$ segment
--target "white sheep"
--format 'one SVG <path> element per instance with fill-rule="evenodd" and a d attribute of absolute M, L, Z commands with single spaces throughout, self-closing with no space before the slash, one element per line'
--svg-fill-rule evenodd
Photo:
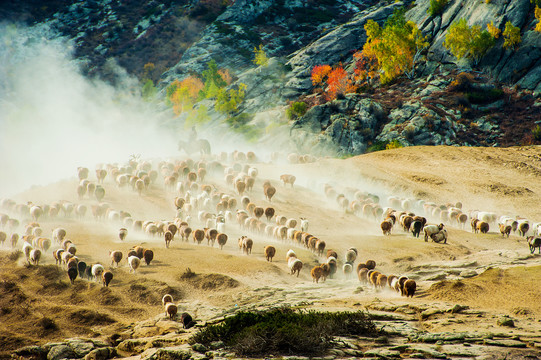
<path fill-rule="evenodd" d="M 41 255 L 41 250 L 37 249 L 33 249 L 30 251 L 29 258 L 29 262 L 33 264 L 34 265 L 38 265 Z"/>
<path fill-rule="evenodd" d="M 303 266 L 303 264 L 301 260 L 295 257 L 289 257 L 288 262 L 288 266 L 291 272 L 291 275 L 294 275 L 296 272 L 298 277 Z"/>
<path fill-rule="evenodd" d="M 128 263 L 130 267 L 130 273 L 132 270 L 134 274 L 136 273 L 136 269 L 140 266 L 140 258 L 136 256 L 129 256 L 128 259 Z"/>
<path fill-rule="evenodd" d="M 67 233 L 65 229 L 61 228 L 57 228 L 53 230 L 52 234 L 53 240 L 60 244 L 64 239 Z"/>
<path fill-rule="evenodd" d="M 301 231 L 306 232 L 308 231 L 309 222 L 308 221 L 306 218 L 302 218 L 302 217 L 300 218 L 301 222 Z"/>
<path fill-rule="evenodd" d="M 104 267 L 100 264 L 96 264 L 92 266 L 92 268 L 91 273 L 95 281 L 100 281 L 102 277 L 102 275 L 105 271 Z"/>
<path fill-rule="evenodd" d="M 437 243 L 439 243 L 443 241 L 443 243 L 446 243 L 448 238 L 447 231 L 446 229 L 443 229 L 438 232 L 434 234 L 431 235 L 432 240 Z"/>
<path fill-rule="evenodd" d="M 429 237 L 434 234 L 438 233 L 444 226 L 445 225 L 441 224 L 439 225 L 425 225 L 425 228 L 424 226 L 423 231 L 425 235 L 425 242 L 427 242 Z"/>
<path fill-rule="evenodd" d="M 23 244 L 22 249 L 23 253 L 24 253 L 27 260 L 28 261 L 29 261 L 30 253 L 33 249 L 32 245 L 29 243 L 25 241 Z"/>
<path fill-rule="evenodd" d="M 168 303 L 172 303 L 173 302 L 173 298 L 172 295 L 168 294 L 167 294 L 163 296 L 162 301 L 163 306 L 164 306 Z"/>

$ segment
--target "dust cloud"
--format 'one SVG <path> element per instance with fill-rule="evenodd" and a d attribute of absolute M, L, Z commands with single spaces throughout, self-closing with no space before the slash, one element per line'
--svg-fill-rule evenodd
<path fill-rule="evenodd" d="M 158 110 L 152 105 L 141 100 L 138 81 L 117 69 L 119 80 L 114 87 L 98 79 L 91 80 L 82 75 L 83 62 L 73 58 L 73 45 L 69 40 L 60 37 L 46 26 L 24 27 L 11 24 L 0 24 L 0 196 L 7 196 L 21 191 L 34 184 L 44 184 L 63 178 L 75 175 L 77 166 L 94 166 L 98 163 L 109 162 L 124 162 L 133 154 L 139 154 L 144 158 L 169 155 L 176 153 L 176 140 L 180 135 L 162 125 L 166 112 Z"/>

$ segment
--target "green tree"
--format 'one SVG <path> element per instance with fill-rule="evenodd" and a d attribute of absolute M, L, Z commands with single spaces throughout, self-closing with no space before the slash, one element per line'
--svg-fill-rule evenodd
<path fill-rule="evenodd" d="M 255 57 L 253 61 L 256 65 L 265 67 L 268 66 L 268 60 L 269 60 L 263 48 L 263 44 L 259 44 L 259 49 L 255 47 L 254 46 L 254 51 Z"/>
<path fill-rule="evenodd" d="M 215 105 L 216 110 L 224 114 L 232 114 L 238 111 L 238 107 L 244 99 L 245 95 L 246 85 L 241 83 L 236 90 L 231 88 L 228 92 L 225 88 L 221 88 L 218 92 Z"/>
<path fill-rule="evenodd" d="M 195 125 L 207 123 L 210 119 L 207 107 L 203 105 L 202 105 L 198 107 L 198 108 L 191 111 L 186 120 L 185 127 L 186 128 L 188 129 Z"/>
<path fill-rule="evenodd" d="M 471 59 L 476 66 L 481 59 L 492 46 L 494 46 L 495 41 L 494 38 L 489 31 L 480 29 L 482 28 L 478 25 L 468 26 L 466 19 L 463 18 L 458 21 L 451 24 L 443 44 L 457 59 L 466 58 Z"/>
<path fill-rule="evenodd" d="M 503 46 L 505 48 L 509 48 L 516 49 L 520 43 L 521 39 L 520 28 L 513 26 L 511 22 L 509 21 L 505 24 L 505 28 L 503 32 L 504 43 Z"/>
<path fill-rule="evenodd" d="M 226 86 L 227 84 L 220 74 L 216 61 L 213 59 L 207 63 L 207 70 L 202 72 L 202 76 L 204 80 L 204 88 L 202 91 L 202 98 L 213 98 L 217 96 L 220 89 Z"/>
<path fill-rule="evenodd" d="M 293 102 L 287 110 L 286 109 L 286 114 L 287 118 L 292 120 L 302 116 L 306 113 L 307 109 L 307 104 L 304 102 Z"/>
<path fill-rule="evenodd" d="M 157 89 L 154 85 L 152 80 L 148 79 L 145 83 L 142 88 L 142 96 L 144 100 L 149 101 L 153 99 L 157 93 Z"/>
<path fill-rule="evenodd" d="M 431 16 L 435 16 L 440 15 L 443 11 L 448 2 L 448 0 L 430 0 L 430 5 L 428 9 L 427 8 L 427 13 Z"/>

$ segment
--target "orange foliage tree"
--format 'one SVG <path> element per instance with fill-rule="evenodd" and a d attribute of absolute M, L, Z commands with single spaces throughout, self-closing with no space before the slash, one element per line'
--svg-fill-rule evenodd
<path fill-rule="evenodd" d="M 355 91 L 355 88 L 348 74 L 341 65 L 331 71 L 328 76 L 327 83 L 328 87 L 326 93 L 329 100 L 333 100 L 339 95 L 343 95 Z"/>
<path fill-rule="evenodd" d="M 328 76 L 332 69 L 331 66 L 327 65 L 316 65 L 312 70 L 311 77 L 313 85 L 316 86 L 321 84 L 325 81 L 327 76 Z"/>
<path fill-rule="evenodd" d="M 176 80 L 167 88 L 167 97 L 173 106 L 173 110 L 176 115 L 178 115 L 183 112 L 186 108 L 191 108 L 198 98 L 199 94 L 204 88 L 203 82 L 198 78 L 194 76 L 190 76 L 181 81 Z"/>

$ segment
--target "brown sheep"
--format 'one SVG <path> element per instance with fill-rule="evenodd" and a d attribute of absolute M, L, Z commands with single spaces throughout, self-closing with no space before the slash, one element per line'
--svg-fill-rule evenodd
<path fill-rule="evenodd" d="M 264 251 L 267 262 L 268 261 L 272 262 L 272 260 L 276 253 L 276 250 L 274 246 L 268 245 L 269 246 L 265 246 Z"/>
<path fill-rule="evenodd" d="M 297 277 L 299 276 L 300 272 L 302 269 L 303 265 L 302 261 L 298 259 L 295 257 L 290 257 L 288 261 L 288 267 L 290 268 L 291 274 L 291 275 L 295 275 L 293 274 L 297 273 Z"/>
<path fill-rule="evenodd" d="M 123 255 L 121 251 L 113 251 L 109 253 L 112 260 L 111 265 L 112 266 L 115 262 L 118 268 L 119 264 L 119 263 L 122 259 Z"/>
<path fill-rule="evenodd" d="M 280 176 L 280 180 L 283 181 L 285 187 L 286 185 L 287 184 L 291 184 L 292 189 L 295 181 L 296 181 L 296 177 L 292 175 L 288 174 L 284 174 Z"/>
<path fill-rule="evenodd" d="M 529 223 L 527 222 L 523 222 L 519 224 L 518 225 L 518 232 L 520 236 L 525 236 L 529 229 Z"/>
<path fill-rule="evenodd" d="M 153 259 L 154 255 L 153 251 L 150 249 L 145 249 L 143 255 L 144 260 L 147 265 L 150 265 L 150 263 Z"/>
<path fill-rule="evenodd" d="M 477 233 L 478 231 L 477 224 L 479 221 L 478 219 L 474 218 L 471 219 L 471 224 L 472 232 Z"/>
<path fill-rule="evenodd" d="M 103 286 L 108 287 L 109 284 L 113 278 L 113 273 L 110 271 L 105 271 L 102 275 L 102 280 Z"/>
<path fill-rule="evenodd" d="M 377 277 L 376 282 L 376 287 L 380 288 L 381 289 L 385 288 L 386 284 L 387 284 L 388 278 L 387 276 L 383 274 L 379 274 Z"/>
<path fill-rule="evenodd" d="M 267 207 L 265 210 L 265 215 L 267 219 L 268 222 L 270 222 L 275 213 L 275 209 L 271 207 Z"/>
<path fill-rule="evenodd" d="M 227 235 L 223 233 L 219 233 L 216 238 L 221 250 L 223 250 L 223 246 L 227 243 L 228 236 Z"/>
<path fill-rule="evenodd" d="M 323 271 L 322 267 L 318 265 L 319 266 L 314 266 L 311 270 L 311 275 L 313 279 L 313 283 L 314 282 L 318 283 L 320 278 L 323 276 Z"/>
<path fill-rule="evenodd" d="M 173 298 L 172 295 L 168 294 L 167 294 L 163 296 L 162 301 L 163 307 L 164 305 L 164 308 L 167 303 L 171 303 L 173 302 Z"/>
<path fill-rule="evenodd" d="M 136 246 L 134 247 L 133 248 L 133 249 L 136 253 L 135 257 L 136 256 L 140 259 L 142 259 L 143 258 L 144 248 L 140 246 Z"/>
<path fill-rule="evenodd" d="M 376 262 L 373 260 L 367 260 L 365 264 L 366 264 L 366 267 L 370 270 L 375 269 L 376 265 Z"/>
<path fill-rule="evenodd" d="M 476 224 L 476 233 L 479 232 L 483 233 L 484 234 L 488 233 L 489 229 L 489 224 L 486 222 L 482 221 L 478 221 Z"/>
<path fill-rule="evenodd" d="M 240 180 L 239 180 L 235 182 L 235 187 L 239 195 L 242 196 L 244 192 L 246 189 L 246 183 L 244 181 Z"/>
<path fill-rule="evenodd" d="M 364 284 L 368 282 L 368 279 L 367 275 L 369 270 L 366 268 L 361 268 L 358 272 L 358 277 L 360 282 Z"/>
<path fill-rule="evenodd" d="M 394 279 L 398 279 L 399 278 L 395 275 L 389 275 L 387 278 L 387 283 L 390 289 L 391 288 L 392 290 L 392 284 Z"/>
<path fill-rule="evenodd" d="M 331 257 L 331 256 L 335 258 L 336 260 L 338 257 L 338 256 L 336 252 L 337 251 L 331 250 L 333 249 L 328 249 L 327 252 L 327 258 Z"/>
<path fill-rule="evenodd" d="M 199 244 L 202 242 L 205 236 L 205 234 L 204 230 L 198 229 L 197 229 L 192 233 L 193 237 L 194 243 L 196 242 Z"/>
<path fill-rule="evenodd" d="M 541 239 L 540 237 L 530 236 L 527 239 L 529 247 L 529 248 L 532 255 L 535 251 L 535 247 L 539 248 L 539 254 L 541 254 Z"/>
<path fill-rule="evenodd" d="M 194 326 L 195 325 L 195 321 L 194 323 L 192 316 L 185 312 L 181 314 L 181 320 L 184 329 L 188 329 Z"/>
<path fill-rule="evenodd" d="M 166 231 L 164 234 L 164 236 L 166 248 L 169 248 L 170 242 L 172 241 L 173 237 L 173 235 L 171 231 Z"/>
<path fill-rule="evenodd" d="M 213 247 L 216 240 L 217 234 L 218 236 L 218 232 L 216 229 L 212 229 L 206 228 L 205 231 L 205 237 L 207 238 L 208 244 L 209 245 L 210 245 Z"/>
<path fill-rule="evenodd" d="M 391 232 L 393 225 L 392 221 L 388 220 L 384 220 L 380 225 L 381 229 L 382 229 L 383 235 L 391 235 Z"/>
<path fill-rule="evenodd" d="M 253 211 L 254 216 L 258 219 L 259 219 L 264 215 L 265 211 L 262 207 L 255 207 Z"/>
<path fill-rule="evenodd" d="M 398 288 L 397 292 L 398 291 L 400 291 L 402 297 L 405 293 L 404 283 L 409 279 L 407 277 L 403 276 L 401 277 L 400 277 L 397 284 Z"/>
<path fill-rule="evenodd" d="M 242 249 L 243 253 L 246 253 L 246 255 L 252 254 L 251 253 L 253 245 L 253 240 L 245 236 L 243 236 L 242 239 Z"/>
<path fill-rule="evenodd" d="M 413 297 L 416 291 L 416 284 L 415 280 L 411 279 L 409 279 L 404 282 L 404 295 L 407 297 Z"/>
<path fill-rule="evenodd" d="M 264 194 L 265 196 L 268 200 L 270 202 L 272 201 L 272 197 L 274 196 L 276 192 L 276 188 L 271 185 L 264 187 Z"/>
<path fill-rule="evenodd" d="M 375 287 L 377 287 L 377 278 L 380 274 L 380 272 L 373 270 L 372 270 L 368 273 L 368 277 L 370 284 L 371 284 Z"/>
<path fill-rule="evenodd" d="M 499 228 L 503 238 L 506 234 L 508 238 L 509 237 L 512 229 L 512 227 L 511 225 L 499 224 Z"/>
<path fill-rule="evenodd" d="M 318 239 L 316 242 L 315 246 L 317 254 L 320 256 L 324 256 L 323 255 L 326 245 L 325 241 Z"/>
<path fill-rule="evenodd" d="M 165 314 L 167 317 L 168 315 L 170 320 L 173 320 L 177 313 L 178 309 L 177 305 L 176 305 L 172 303 L 167 303 L 165 306 Z"/>

